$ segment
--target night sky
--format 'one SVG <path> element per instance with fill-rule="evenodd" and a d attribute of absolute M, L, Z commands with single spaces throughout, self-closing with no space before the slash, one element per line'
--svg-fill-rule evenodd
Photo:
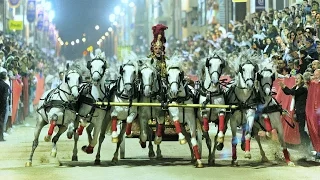
<path fill-rule="evenodd" d="M 64 42 L 68 41 L 69 45 L 62 48 L 62 54 L 68 59 L 73 59 L 81 57 L 82 53 L 87 47 L 91 45 L 95 48 L 98 47 L 96 43 L 103 34 L 107 31 L 108 27 L 110 27 L 109 16 L 113 11 L 114 7 L 118 4 L 119 0 L 51 0 L 52 3 L 52 7 L 55 11 L 55 18 L 53 21 L 59 31 L 59 35 Z M 75 41 L 76 39 L 80 39 L 80 43 L 73 46 L 70 45 L 71 40 Z M 85 32 L 87 40 L 85 44 L 81 41 L 83 32 L 84 34 Z M 100 26 L 99 31 L 95 30 L 95 24 Z"/>

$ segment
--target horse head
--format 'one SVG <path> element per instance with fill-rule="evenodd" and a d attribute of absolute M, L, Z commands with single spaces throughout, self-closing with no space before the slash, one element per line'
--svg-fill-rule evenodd
<path fill-rule="evenodd" d="M 157 83 L 158 82 L 157 79 L 158 79 L 157 74 L 158 74 L 150 59 L 145 59 L 141 61 L 140 60 L 139 74 L 139 78 L 141 81 L 141 90 L 142 90 L 145 97 L 149 97 L 152 93 L 156 91 L 157 87 L 159 90 L 159 87 Z"/>
<path fill-rule="evenodd" d="M 80 85 L 82 82 L 82 77 L 80 73 L 78 71 L 74 70 L 71 70 L 67 71 L 67 72 L 65 76 L 64 82 L 65 80 L 65 82 L 68 86 L 71 92 L 72 97 L 73 99 L 77 99 L 79 95 L 79 89 L 78 89 Z"/>
<path fill-rule="evenodd" d="M 104 78 L 107 66 L 107 62 L 104 59 L 97 57 L 93 59 L 92 60 L 87 62 L 87 67 L 90 71 L 90 73 L 92 81 L 95 86 L 101 83 Z"/>
<path fill-rule="evenodd" d="M 272 86 L 275 79 L 275 72 L 272 64 L 267 62 L 263 62 L 265 63 L 262 63 L 260 69 L 261 69 L 259 73 L 257 73 L 257 80 L 259 83 L 259 88 L 265 96 L 269 96 L 272 95 Z"/>
<path fill-rule="evenodd" d="M 217 85 L 219 82 L 219 80 L 223 70 L 226 66 L 225 56 L 222 54 L 215 53 L 209 57 L 205 60 L 205 76 L 206 78 L 210 78 L 210 82 L 215 85 Z"/>
<path fill-rule="evenodd" d="M 139 68 L 138 64 L 137 59 L 133 57 L 132 58 L 128 57 L 130 58 L 126 58 L 120 68 L 119 75 L 120 73 L 120 77 L 119 81 L 121 79 L 123 84 L 124 92 L 129 95 L 133 95 L 133 92 L 138 75 Z"/>
<path fill-rule="evenodd" d="M 176 98 L 178 95 L 180 91 L 179 90 L 183 82 L 184 78 L 184 71 L 182 71 L 182 66 L 181 68 L 183 58 L 178 56 L 174 56 L 168 61 L 167 62 L 167 73 L 168 89 L 168 93 L 171 98 Z"/>

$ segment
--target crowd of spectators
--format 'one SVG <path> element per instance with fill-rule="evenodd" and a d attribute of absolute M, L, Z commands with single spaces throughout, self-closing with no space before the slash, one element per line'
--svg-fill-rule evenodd
<path fill-rule="evenodd" d="M 42 78 L 46 75 L 52 74 L 53 76 L 51 80 L 47 80 L 46 84 L 49 84 L 57 77 L 56 70 L 48 68 L 61 64 L 64 59 L 54 58 L 53 56 L 37 46 L 32 46 L 27 45 L 20 35 L 14 33 L 12 34 L 5 34 L 0 31 L 0 86 L 1 88 L 0 99 L 4 101 L 0 101 L 0 141 L 4 141 L 6 136 L 13 132 L 13 126 L 23 124 L 24 119 L 34 111 L 33 103 L 36 93 L 36 89 L 38 77 Z M 16 118 L 12 120 L 12 107 L 14 96 L 20 96 Z M 21 94 L 15 93 L 15 89 L 13 89 L 13 81 L 17 81 L 22 90 Z M 8 93 L 4 92 L 7 87 Z M 25 101 L 27 95 L 28 102 Z M 27 111 L 25 110 L 27 105 Z"/>

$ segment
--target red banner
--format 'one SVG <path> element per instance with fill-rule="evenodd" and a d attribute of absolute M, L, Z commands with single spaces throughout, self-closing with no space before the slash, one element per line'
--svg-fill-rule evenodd
<path fill-rule="evenodd" d="M 284 115 L 286 116 L 282 116 L 282 121 L 284 136 L 284 140 L 286 143 L 293 144 L 300 144 L 300 139 L 299 126 L 297 122 L 293 121 L 294 120 L 290 117 L 293 117 L 294 113 L 294 111 L 290 111 L 290 108 L 292 97 L 291 95 L 285 95 L 279 86 L 279 81 L 283 81 L 286 86 L 290 88 L 292 88 L 295 84 L 295 77 L 290 77 L 292 78 L 276 79 L 273 84 L 273 87 L 277 93 L 274 97 L 281 104 L 283 109 L 287 110 L 290 114 L 290 116 Z M 294 128 L 290 127 L 288 123 L 289 122 L 292 126 L 294 122 Z"/>
<path fill-rule="evenodd" d="M 33 102 L 34 105 L 38 104 L 40 99 L 43 94 L 45 90 L 44 91 L 45 87 L 45 80 L 44 76 L 41 76 L 40 78 L 40 74 L 37 74 L 36 77 L 37 78 L 36 93 L 35 98 Z"/>
<path fill-rule="evenodd" d="M 16 80 L 12 80 L 12 89 L 13 93 L 12 100 L 12 116 L 11 120 L 13 125 L 14 123 L 15 119 L 16 121 L 16 116 L 19 105 L 20 98 L 22 91 L 22 85 Z"/>
<path fill-rule="evenodd" d="M 315 151 L 320 152 L 320 93 L 320 83 L 311 82 L 308 88 L 308 93 L 306 109 L 307 123 L 308 130 L 310 137 L 311 141 Z"/>

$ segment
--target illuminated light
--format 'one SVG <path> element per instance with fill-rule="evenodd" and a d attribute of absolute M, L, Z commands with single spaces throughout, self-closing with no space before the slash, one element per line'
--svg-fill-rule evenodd
<path fill-rule="evenodd" d="M 116 26 L 119 24 L 115 21 L 114 23 L 113 21 L 113 25 Z"/>
<path fill-rule="evenodd" d="M 110 26 L 108 29 L 109 32 L 112 32 L 113 30 Z"/>
<path fill-rule="evenodd" d="M 60 45 L 63 46 L 64 44 L 63 40 L 62 42 L 61 40 Z"/>
<path fill-rule="evenodd" d="M 86 36 L 85 32 L 84 34 L 83 32 L 83 36 Z"/>
<path fill-rule="evenodd" d="M 97 41 L 97 45 L 100 45 L 101 42 L 99 41 Z"/>
<path fill-rule="evenodd" d="M 99 25 L 96 25 L 95 28 L 97 30 L 99 30 L 100 26 L 99 28 Z"/>
<path fill-rule="evenodd" d="M 109 20 L 111 23 L 115 22 L 116 16 L 115 14 L 110 14 L 109 16 Z"/>
<path fill-rule="evenodd" d="M 72 47 L 75 43 L 74 41 L 71 41 L 71 42 Z"/>
<path fill-rule="evenodd" d="M 79 39 L 76 39 L 76 43 L 78 44 L 80 42 Z"/>
<path fill-rule="evenodd" d="M 68 46 L 69 44 L 68 40 L 67 42 L 66 40 L 65 45 Z"/>
<path fill-rule="evenodd" d="M 82 40 L 82 42 L 86 42 L 86 38 L 83 37 Z"/>
<path fill-rule="evenodd" d="M 109 32 L 107 32 L 106 31 L 105 36 L 109 36 Z"/>
<path fill-rule="evenodd" d="M 133 8 L 134 6 L 135 8 L 135 3 L 134 2 L 130 2 L 129 5 L 129 7 Z"/>
<path fill-rule="evenodd" d="M 121 7 L 119 6 L 115 6 L 114 11 L 115 14 L 118 15 L 119 15 L 121 11 Z"/>
<path fill-rule="evenodd" d="M 126 13 L 122 12 L 121 11 L 120 16 L 124 17 L 122 16 L 125 16 L 125 14 Z"/>
<path fill-rule="evenodd" d="M 101 39 L 103 40 L 107 37 L 104 36 L 102 36 Z"/>

